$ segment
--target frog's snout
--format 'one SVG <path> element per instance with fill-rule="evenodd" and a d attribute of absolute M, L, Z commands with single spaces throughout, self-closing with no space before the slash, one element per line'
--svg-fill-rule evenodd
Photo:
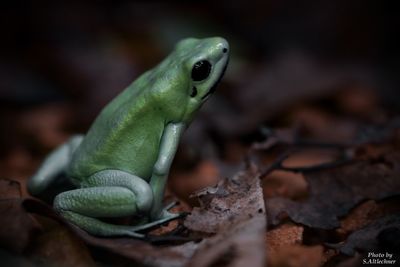
<path fill-rule="evenodd" d="M 219 64 L 224 65 L 227 61 L 229 57 L 230 48 L 228 43 L 224 38 L 218 37 L 214 37 L 210 39 L 211 47 L 212 47 L 210 50 L 209 59 L 213 61 L 213 64 Z"/>
<path fill-rule="evenodd" d="M 216 45 L 220 51 L 222 51 L 223 54 L 227 54 L 229 51 L 229 45 L 227 41 L 223 38 L 219 37 L 213 37 L 217 40 L 214 41 L 218 44 Z"/>

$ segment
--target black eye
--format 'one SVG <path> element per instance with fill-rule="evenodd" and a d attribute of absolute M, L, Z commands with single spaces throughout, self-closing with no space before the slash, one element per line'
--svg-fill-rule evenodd
<path fill-rule="evenodd" d="M 199 61 L 194 64 L 191 75 L 193 81 L 201 81 L 205 79 L 209 76 L 211 69 L 211 65 L 208 61 L 204 60 L 200 61 Z"/>

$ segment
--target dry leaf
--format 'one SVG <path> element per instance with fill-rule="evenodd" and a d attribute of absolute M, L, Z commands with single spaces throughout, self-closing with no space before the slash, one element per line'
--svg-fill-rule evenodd
<path fill-rule="evenodd" d="M 343 254 L 350 255 L 354 255 L 355 250 L 366 252 L 375 252 L 380 251 L 395 252 L 399 252 L 400 244 L 400 213 L 392 215 L 386 216 L 375 221 L 371 223 L 365 227 L 355 232 L 350 235 L 345 243 L 340 249 Z"/>
<path fill-rule="evenodd" d="M 30 241 L 32 236 L 39 228 L 39 226 L 33 218 L 26 212 L 22 206 L 20 187 L 19 183 L 15 181 L 3 179 L 0 179 L 0 226 L 1 224 L 0 233 L 0 246 L 9 250 L 21 253 L 27 246 Z"/>
<path fill-rule="evenodd" d="M 277 251 L 273 257 L 269 258 L 268 265 L 270 267 L 305 267 L 303 266 L 312 267 L 321 267 L 324 259 L 323 256 L 323 247 L 319 245 L 320 246 L 309 246 L 311 247 L 299 245 L 293 244 L 295 245 L 289 245 L 283 249 Z"/>
<path fill-rule="evenodd" d="M 338 218 L 348 213 L 352 208 L 363 200 L 368 199 L 379 200 L 400 194 L 400 179 L 398 179 L 400 172 L 400 153 L 394 152 L 386 155 L 377 160 L 364 161 L 334 169 L 318 171 L 309 173 L 305 176 L 310 188 L 309 198 L 302 202 L 297 202 L 283 198 L 271 198 L 266 201 L 268 215 L 273 225 L 278 224 L 286 213 L 293 221 L 312 227 L 327 229 L 331 229 L 340 226 Z"/>
<path fill-rule="evenodd" d="M 185 226 L 192 230 L 207 233 L 216 233 L 215 236 L 207 238 L 200 243 L 198 249 L 193 257 L 187 265 L 199 267 L 208 266 L 264 266 L 265 260 L 265 244 L 264 239 L 266 224 L 264 202 L 261 188 L 259 184 L 259 177 L 257 171 L 254 167 L 239 173 L 231 179 L 225 179 L 216 187 L 209 190 L 205 190 L 198 197 L 202 199 L 203 207 L 193 209 L 193 213 L 185 220 Z"/>

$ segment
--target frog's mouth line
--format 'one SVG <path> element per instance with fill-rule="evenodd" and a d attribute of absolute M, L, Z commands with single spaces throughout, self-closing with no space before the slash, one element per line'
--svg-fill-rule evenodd
<path fill-rule="evenodd" d="M 206 99 L 208 96 L 215 92 L 216 88 L 220 82 L 225 73 L 226 70 L 229 62 L 229 57 L 228 57 L 221 73 L 221 74 L 216 82 L 212 85 L 210 89 L 205 95 L 201 97 L 202 100 Z"/>

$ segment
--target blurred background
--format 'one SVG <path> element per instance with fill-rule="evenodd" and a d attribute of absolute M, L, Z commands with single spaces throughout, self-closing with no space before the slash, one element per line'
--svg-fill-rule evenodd
<path fill-rule="evenodd" d="M 250 143 L 262 140 L 264 127 L 289 127 L 302 123 L 304 132 L 312 138 L 338 142 L 353 138 L 357 128 L 365 123 L 380 124 L 398 114 L 400 101 L 398 86 L 399 44 L 397 40 L 400 17 L 388 1 L 307 1 L 300 5 L 297 1 L 249 1 L 211 1 L 207 3 L 176 1 L 172 3 L 136 1 L 9 1 L 1 3 L 0 14 L 1 39 L 0 46 L 0 157 L 0 165 L 2 176 L 23 181 L 32 173 L 47 153 L 74 133 L 85 132 L 102 107 L 142 73 L 154 66 L 166 56 L 180 39 L 190 37 L 222 36 L 231 43 L 231 60 L 226 74 L 214 96 L 206 103 L 186 134 L 174 165 L 174 177 L 184 176 L 187 184 L 194 174 L 202 176 L 201 182 L 174 187 L 178 193 L 181 186 L 186 188 L 182 194 L 187 196 L 188 192 L 214 182 L 216 176 L 229 176 L 241 162 Z M 184 174 L 189 170 L 196 170 L 189 175 Z"/>

